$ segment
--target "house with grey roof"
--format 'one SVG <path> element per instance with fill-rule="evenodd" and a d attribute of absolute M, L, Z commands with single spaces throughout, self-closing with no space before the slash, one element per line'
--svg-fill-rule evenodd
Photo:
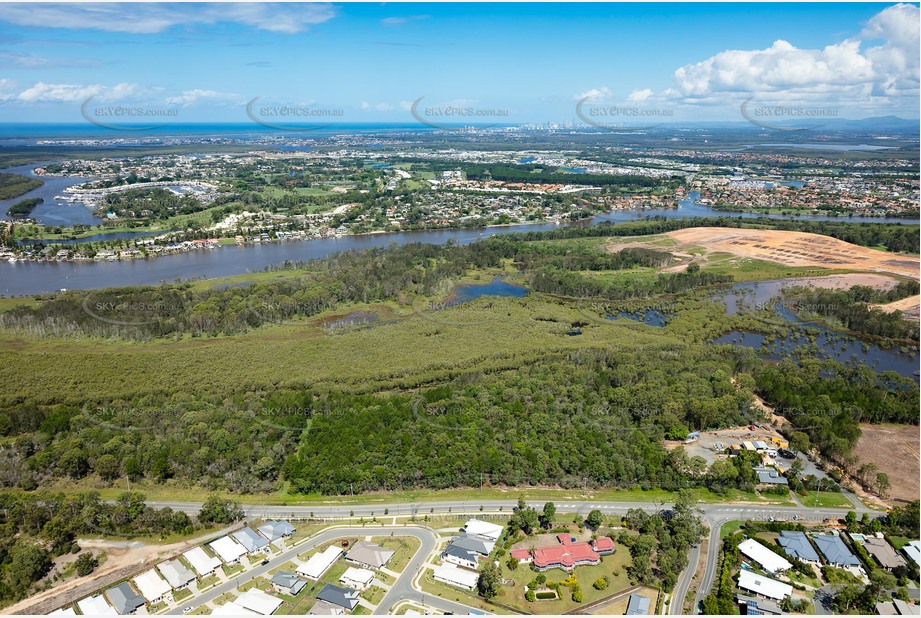
<path fill-rule="evenodd" d="M 843 541 L 838 535 L 832 534 L 815 534 L 813 539 L 820 552 L 824 557 L 828 564 L 839 568 L 854 567 L 860 567 L 860 560 L 849 550 Z"/>
<path fill-rule="evenodd" d="M 245 548 L 248 553 L 254 553 L 268 547 L 268 540 L 248 527 L 241 528 L 241 530 L 231 533 L 231 536 Z"/>
<path fill-rule="evenodd" d="M 460 566 L 472 569 L 476 569 L 478 565 L 479 554 L 474 551 L 461 547 L 452 543 L 446 547 L 442 554 L 443 560 Z"/>
<path fill-rule="evenodd" d="M 104 592 L 104 596 L 119 615 L 127 615 L 134 614 L 140 608 L 145 606 L 146 600 L 127 583 L 127 582 L 123 582 L 113 587 L 108 589 Z"/>
<path fill-rule="evenodd" d="M 271 578 L 270 582 L 277 593 L 295 596 L 300 593 L 302 589 L 306 586 L 306 581 L 301 579 L 294 574 L 286 571 L 279 571 Z"/>
<path fill-rule="evenodd" d="M 650 601 L 649 597 L 635 593 L 630 595 L 627 609 L 625 615 L 648 615 L 649 611 Z"/>
<path fill-rule="evenodd" d="M 332 584 L 327 584 L 320 592 L 317 596 L 317 599 L 330 603 L 351 611 L 358 603 L 359 595 L 359 591 L 353 589 L 342 587 Z"/>
<path fill-rule="evenodd" d="M 868 553 L 873 557 L 882 568 L 890 571 L 901 566 L 906 566 L 906 562 L 884 538 L 870 537 L 865 537 L 863 544 Z"/>
<path fill-rule="evenodd" d="M 788 480 L 775 469 L 773 468 L 761 467 L 757 467 L 753 469 L 757 475 L 759 484 L 782 485 L 788 485 Z"/>
<path fill-rule="evenodd" d="M 489 556 L 496 543 L 478 537 L 463 535 L 453 540 L 451 544 L 457 547 L 471 551 L 483 556 Z"/>
<path fill-rule="evenodd" d="M 345 557 L 348 561 L 373 569 L 379 569 L 386 565 L 395 553 L 395 551 L 386 549 L 374 543 L 366 541 L 357 541 L 347 553 Z"/>
<path fill-rule="evenodd" d="M 818 554 L 805 533 L 800 531 L 791 531 L 785 530 L 780 532 L 777 542 L 789 556 L 803 562 L 810 563 L 820 564 L 821 560 Z"/>
<path fill-rule="evenodd" d="M 258 528 L 258 532 L 270 542 L 274 543 L 284 538 L 290 537 L 294 533 L 295 529 L 289 522 L 281 520 L 270 520 Z"/>

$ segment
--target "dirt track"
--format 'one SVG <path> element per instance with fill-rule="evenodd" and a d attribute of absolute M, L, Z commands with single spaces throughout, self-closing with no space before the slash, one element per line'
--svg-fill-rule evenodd
<path fill-rule="evenodd" d="M 678 250 L 685 246 L 700 246 L 709 250 L 723 252 L 745 257 L 775 262 L 791 266 L 808 266 L 847 269 L 896 274 L 918 280 L 921 261 L 918 257 L 895 254 L 859 246 L 826 236 L 808 233 L 789 231 L 699 227 L 669 232 L 665 235 L 678 243 Z"/>

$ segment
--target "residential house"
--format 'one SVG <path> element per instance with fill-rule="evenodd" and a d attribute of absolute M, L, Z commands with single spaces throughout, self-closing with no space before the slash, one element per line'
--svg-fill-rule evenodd
<path fill-rule="evenodd" d="M 145 599 L 132 588 L 130 584 L 126 582 L 121 583 L 108 589 L 104 593 L 106 599 L 118 615 L 129 615 L 134 614 L 136 610 L 146 605 Z"/>
<path fill-rule="evenodd" d="M 763 597 L 780 601 L 792 594 L 793 587 L 792 586 L 743 569 L 739 574 L 739 579 L 738 584 L 739 588 Z"/>
<path fill-rule="evenodd" d="M 354 567 L 348 567 L 338 581 L 348 587 L 355 588 L 359 590 L 363 590 L 369 586 L 373 580 L 375 575 L 373 571 Z"/>
<path fill-rule="evenodd" d="M 88 597 L 77 602 L 77 605 L 82 615 L 118 615 L 116 611 L 106 600 L 101 594 L 93 597 Z"/>
<path fill-rule="evenodd" d="M 247 549 L 228 536 L 224 536 L 210 543 L 210 547 L 225 564 L 234 564 L 239 562 L 240 558 L 247 554 Z"/>
<path fill-rule="evenodd" d="M 921 566 L 921 541 L 915 540 L 906 544 L 902 549 L 908 558 L 916 563 L 916 565 Z"/>
<path fill-rule="evenodd" d="M 471 550 L 465 549 L 452 543 L 448 545 L 442 553 L 442 559 L 453 564 L 471 569 L 476 569 L 478 565 L 479 554 Z"/>
<path fill-rule="evenodd" d="M 872 537 L 865 537 L 863 544 L 868 553 L 873 557 L 882 568 L 891 571 L 907 564 L 904 558 L 898 554 L 895 550 L 884 538 Z"/>
<path fill-rule="evenodd" d="M 246 609 L 261 615 L 270 615 L 275 612 L 282 603 L 282 599 L 273 596 L 266 593 L 258 588 L 250 588 L 238 597 L 235 601 L 236 604 Z"/>
<path fill-rule="evenodd" d="M 144 598 L 150 603 L 157 603 L 163 600 L 172 590 L 168 582 L 159 575 L 156 570 L 152 569 L 134 578 L 133 581 L 136 587 Z"/>
<path fill-rule="evenodd" d="M 570 571 L 577 566 L 586 565 L 594 565 L 600 563 L 601 557 L 588 542 L 576 542 L 569 534 L 557 534 L 559 545 L 538 547 L 533 550 L 533 564 L 537 570 L 542 571 L 554 568 L 559 568 Z"/>
<path fill-rule="evenodd" d="M 592 547 L 595 552 L 601 555 L 614 554 L 615 548 L 614 542 L 610 537 L 604 536 L 596 539 L 591 542 Z"/>
<path fill-rule="evenodd" d="M 481 537 L 467 535 L 463 535 L 452 540 L 452 545 L 474 552 L 484 557 L 488 556 L 492 551 L 496 542 L 487 540 Z"/>
<path fill-rule="evenodd" d="M 840 537 L 834 534 L 815 534 L 813 539 L 821 554 L 822 554 L 829 565 L 840 568 L 855 567 L 860 567 L 860 560 L 850 551 Z"/>
<path fill-rule="evenodd" d="M 156 567 L 173 590 L 183 589 L 196 580 L 195 574 L 187 568 L 179 559 L 174 559 L 160 564 Z"/>
<path fill-rule="evenodd" d="M 628 602 L 628 606 L 625 615 L 631 616 L 634 615 L 649 615 L 650 598 L 636 593 L 630 595 Z"/>
<path fill-rule="evenodd" d="M 192 567 L 201 578 L 212 574 L 215 570 L 221 566 L 221 560 L 214 556 L 209 556 L 202 547 L 196 547 L 183 554 L 183 557 L 189 562 Z"/>
<path fill-rule="evenodd" d="M 821 559 L 805 533 L 801 531 L 785 531 L 780 532 L 777 542 L 785 551 L 788 555 L 798 560 L 808 563 L 817 564 L 821 564 Z"/>
<path fill-rule="evenodd" d="M 747 539 L 738 545 L 741 553 L 756 563 L 769 573 L 779 573 L 787 570 L 793 566 L 790 562 L 770 549 L 754 539 Z"/>
<path fill-rule="evenodd" d="M 270 542 L 276 544 L 289 537 L 294 533 L 295 529 L 289 522 L 281 520 L 270 520 L 258 528 L 258 532 Z"/>
<path fill-rule="evenodd" d="M 371 569 L 379 569 L 385 566 L 396 552 L 384 548 L 374 543 L 366 541 L 358 541 L 352 547 L 345 556 L 346 560 Z"/>
<path fill-rule="evenodd" d="M 472 591 L 476 586 L 479 577 L 478 573 L 459 568 L 453 565 L 443 565 L 434 568 L 434 579 L 447 584 Z"/>
<path fill-rule="evenodd" d="M 232 533 L 231 536 L 246 549 L 247 553 L 253 553 L 261 551 L 268 547 L 269 541 L 264 537 L 248 527 L 245 527 L 240 530 Z"/>
<path fill-rule="evenodd" d="M 504 527 L 500 525 L 476 519 L 470 519 L 465 523 L 464 530 L 467 535 L 472 535 L 479 536 L 492 541 L 497 541 L 504 531 Z"/>
<path fill-rule="evenodd" d="M 773 468 L 758 467 L 753 468 L 757 475 L 759 484 L 776 485 L 788 485 L 788 480 L 775 469 Z"/>
<path fill-rule="evenodd" d="M 311 608 L 307 613 L 309 615 L 344 615 L 344 609 L 337 605 L 319 599 Z"/>
<path fill-rule="evenodd" d="M 337 559 L 342 556 L 342 550 L 333 544 L 321 552 L 319 552 L 310 557 L 307 562 L 296 569 L 298 575 L 313 580 L 318 580 L 326 570 L 328 570 Z"/>
<path fill-rule="evenodd" d="M 277 593 L 284 594 L 291 596 L 295 596 L 300 593 L 302 589 L 306 586 L 306 582 L 298 577 L 294 574 L 286 571 L 279 571 L 271 578 L 270 582 Z"/>
<path fill-rule="evenodd" d="M 317 594 L 317 599 L 336 605 L 350 611 L 353 610 L 358 603 L 359 596 L 359 592 L 353 589 L 340 587 L 333 584 L 328 584 Z"/>

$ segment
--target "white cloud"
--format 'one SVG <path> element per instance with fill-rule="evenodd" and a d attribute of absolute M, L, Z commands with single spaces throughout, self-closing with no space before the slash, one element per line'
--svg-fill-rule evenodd
<path fill-rule="evenodd" d="M 381 25 L 390 27 L 403 25 L 412 21 L 424 20 L 429 18 L 429 15 L 410 15 L 412 16 L 398 17 L 393 17 L 385 18 L 380 21 Z"/>
<path fill-rule="evenodd" d="M 903 107 L 916 113 L 918 107 L 919 77 L 919 7 L 908 4 L 899 4 L 885 8 L 869 20 L 858 36 L 816 49 L 802 49 L 784 40 L 777 40 L 769 48 L 754 50 L 726 50 L 699 62 L 680 67 L 674 73 L 672 86 L 657 93 L 644 89 L 634 92 L 638 96 L 697 106 L 717 106 L 754 97 L 758 100 L 872 109 Z"/>
<path fill-rule="evenodd" d="M 100 85 L 54 84 L 39 82 L 19 93 L 17 99 L 22 102 L 30 103 L 47 102 L 74 102 L 81 101 L 93 96 L 98 96 L 104 91 L 104 87 Z"/>
<path fill-rule="evenodd" d="M 12 79 L 0 78 L 0 101 L 7 101 L 15 98 L 15 92 L 16 84 Z"/>
<path fill-rule="evenodd" d="M 413 103 L 413 101 L 403 100 L 401 101 L 400 101 L 398 105 L 401 110 L 406 111 L 410 111 L 412 107 Z"/>
<path fill-rule="evenodd" d="M 643 102 L 649 99 L 653 95 L 653 91 L 648 88 L 645 89 L 635 90 L 630 93 L 627 98 L 627 102 Z"/>
<path fill-rule="evenodd" d="M 187 107 L 196 103 L 202 100 L 207 100 L 229 102 L 240 102 L 239 95 L 204 89 L 192 89 L 194 90 L 184 91 L 179 95 L 166 98 L 166 103 L 170 105 L 177 105 Z"/>
<path fill-rule="evenodd" d="M 304 31 L 313 25 L 323 23 L 335 17 L 337 11 L 332 5 L 308 3 L 224 3 L 189 4 L 177 3 L 114 3 L 60 3 L 6 4 L 0 16 L 0 20 L 22 26 L 85 29 L 142 34 L 158 33 L 175 26 L 229 22 L 251 26 L 257 29 L 288 34 Z"/>
<path fill-rule="evenodd" d="M 595 102 L 607 100 L 612 97 L 612 91 L 607 87 L 599 88 L 593 88 L 573 96 L 573 99 L 578 101 L 585 100 L 589 102 Z"/>

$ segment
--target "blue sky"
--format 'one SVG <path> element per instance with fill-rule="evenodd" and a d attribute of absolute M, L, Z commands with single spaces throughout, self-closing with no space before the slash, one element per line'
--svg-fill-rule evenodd
<path fill-rule="evenodd" d="M 411 121 L 409 105 L 423 96 L 423 108 L 452 106 L 488 116 L 499 110 L 507 122 L 577 121 L 576 104 L 665 110 L 671 120 L 740 120 L 740 102 L 834 110 L 838 116 L 855 118 L 890 114 L 917 118 L 919 95 L 919 10 L 915 4 L 655 4 L 111 4 L 6 4 L 0 7 L 0 122 L 81 122 L 80 106 L 91 97 L 91 109 L 109 105 L 172 111 L 178 121 L 246 121 L 246 104 L 258 96 L 258 108 L 268 105 L 334 110 L 346 122 Z"/>

